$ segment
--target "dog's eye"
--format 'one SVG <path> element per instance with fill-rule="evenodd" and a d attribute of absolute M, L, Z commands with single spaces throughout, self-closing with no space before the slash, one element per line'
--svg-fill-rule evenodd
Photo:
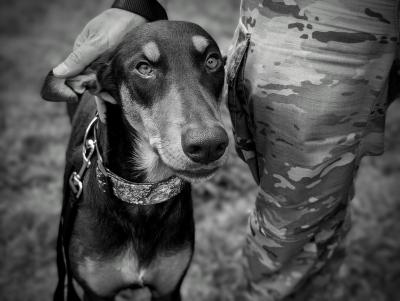
<path fill-rule="evenodd" d="M 220 65 L 221 60 L 217 54 L 212 54 L 208 56 L 206 60 L 206 64 L 207 68 L 213 71 L 219 67 Z"/>
<path fill-rule="evenodd" d="M 152 66 L 145 62 L 142 62 L 138 64 L 135 69 L 142 75 L 148 77 L 152 76 L 154 70 L 153 70 Z"/>

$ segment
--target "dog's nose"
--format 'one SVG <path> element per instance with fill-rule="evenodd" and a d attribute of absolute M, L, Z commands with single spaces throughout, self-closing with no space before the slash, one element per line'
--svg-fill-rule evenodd
<path fill-rule="evenodd" d="M 205 164 L 215 161 L 221 157 L 224 153 L 227 146 L 228 146 L 229 140 L 228 136 L 225 130 L 220 126 L 214 126 L 216 127 L 202 128 L 192 128 L 185 131 L 182 136 L 182 147 L 185 154 L 195 162 Z"/>

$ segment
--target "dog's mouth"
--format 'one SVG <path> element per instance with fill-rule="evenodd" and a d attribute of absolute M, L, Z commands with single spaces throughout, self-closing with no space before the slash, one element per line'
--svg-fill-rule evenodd
<path fill-rule="evenodd" d="M 201 169 L 193 171 L 193 170 L 173 170 L 176 175 L 190 182 L 195 182 L 207 180 L 211 178 L 217 171 L 220 167 L 214 167 L 216 168 L 206 169 Z"/>
<path fill-rule="evenodd" d="M 161 161 L 172 171 L 172 173 L 181 178 L 189 182 L 199 182 L 208 180 L 213 177 L 216 172 L 218 171 L 221 166 L 204 167 L 198 168 L 187 168 L 183 169 L 172 166 L 170 162 L 168 163 L 162 159 L 161 155 L 160 157 Z"/>

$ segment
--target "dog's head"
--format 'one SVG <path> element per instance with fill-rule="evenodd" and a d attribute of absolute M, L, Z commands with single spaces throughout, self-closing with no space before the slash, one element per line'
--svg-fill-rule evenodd
<path fill-rule="evenodd" d="M 116 49 L 100 58 L 85 70 L 84 74 L 65 81 L 50 75 L 46 87 L 42 93 L 43 98 L 54 101 L 77 100 L 76 94 L 88 90 L 94 94 L 108 92 L 116 101 L 116 105 L 120 106 L 123 117 L 131 127 L 135 129 L 144 145 L 142 156 L 148 161 L 143 165 L 156 165 L 162 163 L 173 173 L 190 180 L 210 177 L 225 161 L 228 136 L 222 122 L 220 112 L 221 102 L 220 98 L 224 82 L 224 60 L 216 43 L 208 33 L 197 25 L 185 22 L 159 21 L 146 24 L 132 31 Z"/>

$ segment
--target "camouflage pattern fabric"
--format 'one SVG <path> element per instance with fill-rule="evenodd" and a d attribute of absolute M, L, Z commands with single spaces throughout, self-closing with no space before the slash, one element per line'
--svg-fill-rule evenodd
<path fill-rule="evenodd" d="M 264 296 L 259 300 L 282 300 L 292 295 L 292 300 L 301 300 L 294 295 L 304 283 L 313 279 L 322 286 L 327 277 L 320 272 L 338 252 L 343 238 L 349 227 L 348 205 L 353 196 L 353 182 L 361 158 L 366 155 L 379 155 L 383 150 L 383 134 L 386 109 L 388 105 L 389 73 L 395 60 L 398 47 L 398 0 L 242 0 L 240 20 L 229 55 L 227 71 L 228 99 L 238 153 L 248 164 L 260 188 L 255 208 L 249 219 L 249 233 L 244 253 L 247 259 L 247 272 L 254 294 Z"/>

